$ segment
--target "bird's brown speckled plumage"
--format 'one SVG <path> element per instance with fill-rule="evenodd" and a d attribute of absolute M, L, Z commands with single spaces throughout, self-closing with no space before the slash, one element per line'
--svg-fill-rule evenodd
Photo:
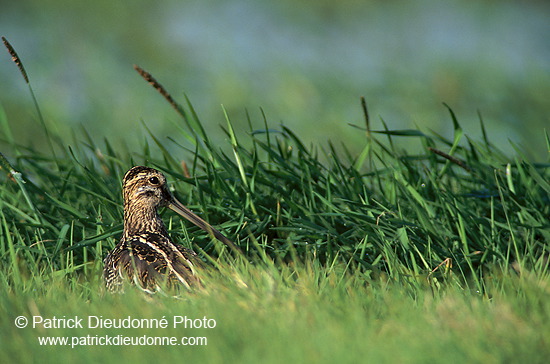
<path fill-rule="evenodd" d="M 238 250 L 232 242 L 215 229 L 184 206 L 172 196 L 166 184 L 166 179 L 162 173 L 152 168 L 137 166 L 130 169 L 125 175 L 123 181 L 124 213 L 124 230 L 120 241 L 105 259 L 104 276 L 107 288 L 112 292 L 123 291 L 124 282 L 132 282 L 145 291 L 151 293 L 161 290 L 165 285 L 179 285 L 188 288 L 200 286 L 200 280 L 197 276 L 197 269 L 202 263 L 195 252 L 171 241 L 164 224 L 157 211 L 158 207 L 167 207 L 175 211 L 234 249 Z"/>

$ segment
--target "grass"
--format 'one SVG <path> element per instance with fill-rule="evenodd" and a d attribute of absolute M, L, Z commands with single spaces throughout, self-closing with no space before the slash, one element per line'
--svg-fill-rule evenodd
<path fill-rule="evenodd" d="M 190 103 L 184 107 L 171 100 L 183 119 L 177 133 L 166 140 L 150 135 L 140 151 L 128 151 L 106 138 L 100 142 L 79 131 L 70 143 L 48 132 L 49 152 L 18 143 L 10 137 L 10 120 L 0 112 L 5 152 L 0 159 L 4 176 L 0 188 L 0 290 L 0 347 L 15 362 L 30 362 L 39 355 L 50 362 L 68 359 L 83 361 L 158 360 L 180 359 L 211 362 L 359 362 L 425 362 L 435 360 L 458 362 L 544 362 L 550 352 L 550 284 L 548 265 L 550 233 L 550 163 L 534 163 L 524 158 L 519 146 L 516 155 L 508 158 L 492 146 L 480 116 L 482 141 L 467 137 L 449 108 L 455 134 L 450 138 L 419 130 L 391 130 L 382 120 L 383 130 L 374 131 L 364 106 L 366 127 L 355 126 L 366 136 L 363 152 L 353 156 L 344 143 L 307 147 L 293 131 L 281 125 L 274 130 L 267 120 L 250 120 L 248 133 L 236 132 L 228 115 L 226 125 L 227 145 L 213 145 Z M 166 211 L 164 217 L 174 238 L 197 251 L 216 269 L 204 276 L 206 289 L 178 299 L 157 296 L 152 299 L 132 290 L 124 295 L 105 295 L 101 278 L 102 260 L 119 238 L 122 226 L 121 177 L 130 166 L 143 163 L 165 171 L 180 200 L 235 241 L 245 253 L 236 258 L 220 244 Z M 19 315 L 53 317 L 168 318 L 180 315 L 217 320 L 213 329 L 71 329 L 15 328 L 14 321 Z M 205 336 L 208 346 L 177 346 L 89 347 L 39 346 L 38 336 L 84 336 L 88 335 L 163 336 Z M 414 153 L 399 148 L 400 138 L 418 139 L 420 152 Z M 163 87 L 150 81 L 161 92 Z"/>
<path fill-rule="evenodd" d="M 157 298 L 146 300 L 134 292 L 121 296 L 101 296 L 94 292 L 90 293 L 91 284 L 84 281 L 72 288 L 62 279 L 39 286 L 40 293 L 25 293 L 2 295 L 2 342 L 10 344 L 3 349 L 4 355 L 16 362 L 30 362 L 39 355 L 50 361 L 73 358 L 86 362 L 129 360 L 164 361 L 184 358 L 189 361 L 226 362 L 255 362 L 260 359 L 266 362 L 421 362 L 440 360 L 455 362 L 516 362 L 523 358 L 542 363 L 548 355 L 548 287 L 537 281 L 510 277 L 498 283 L 493 296 L 489 299 L 453 288 L 435 296 L 426 291 L 416 291 L 415 298 L 400 285 L 377 281 L 366 282 L 359 276 L 349 276 L 344 282 L 336 272 L 327 274 L 324 267 L 283 268 L 277 276 L 267 269 L 254 266 L 238 273 L 228 270 L 207 279 L 208 291 L 193 294 L 183 300 Z M 190 329 L 169 327 L 165 329 L 15 329 L 12 322 L 15 315 L 30 315 L 79 317 L 98 316 L 109 318 L 156 318 L 180 316 L 216 319 L 216 327 L 212 329 Z M 208 346 L 178 347 L 75 347 L 54 346 L 42 347 L 37 344 L 37 336 L 84 336 L 88 335 L 163 336 L 191 336 L 208 337 Z"/>

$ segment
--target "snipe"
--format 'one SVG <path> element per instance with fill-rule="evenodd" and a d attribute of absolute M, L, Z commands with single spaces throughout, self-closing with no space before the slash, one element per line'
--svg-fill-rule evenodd
<path fill-rule="evenodd" d="M 234 250 L 240 251 L 231 241 L 205 221 L 196 215 L 173 197 L 167 186 L 165 176 L 156 169 L 142 166 L 137 166 L 130 169 L 125 175 L 123 181 L 124 215 L 124 223 L 123 234 L 120 241 L 105 259 L 104 276 L 107 288 L 111 291 L 122 291 L 125 281 L 133 283 L 145 291 L 151 293 L 161 290 L 165 285 L 182 285 L 188 288 L 200 285 L 200 280 L 197 276 L 197 269 L 202 263 L 195 252 L 178 244 L 174 244 L 168 234 L 164 224 L 157 211 L 159 207 L 168 207 L 229 246 Z"/>

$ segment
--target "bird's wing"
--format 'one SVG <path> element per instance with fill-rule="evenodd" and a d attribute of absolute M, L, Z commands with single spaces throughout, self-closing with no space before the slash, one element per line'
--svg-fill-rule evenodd
<path fill-rule="evenodd" d="M 179 282 L 188 289 L 201 283 L 195 274 L 196 267 L 200 264 L 200 260 L 195 253 L 171 242 L 162 235 L 149 233 L 136 235 L 119 244 L 106 259 L 104 275 L 109 289 L 115 291 L 122 287 L 124 279 L 130 279 L 139 287 L 148 292 L 153 293 L 168 285 L 172 286 L 174 282 Z"/>

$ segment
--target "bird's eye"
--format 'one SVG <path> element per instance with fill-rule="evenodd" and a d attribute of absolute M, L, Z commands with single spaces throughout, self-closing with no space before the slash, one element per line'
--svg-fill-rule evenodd
<path fill-rule="evenodd" d="M 149 178 L 149 183 L 151 183 L 153 185 L 158 185 L 160 182 L 158 177 L 154 176 Z"/>

